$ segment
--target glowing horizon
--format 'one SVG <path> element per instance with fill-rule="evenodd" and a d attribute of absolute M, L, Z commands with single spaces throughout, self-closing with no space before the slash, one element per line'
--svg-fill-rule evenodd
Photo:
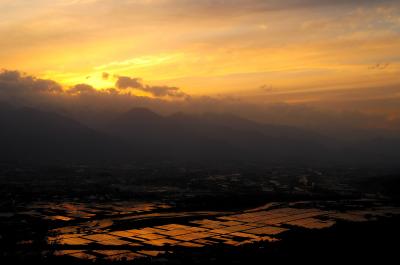
<path fill-rule="evenodd" d="M 178 87 L 187 94 L 197 96 L 233 96 L 250 101 L 260 102 L 273 100 L 294 103 L 315 102 L 320 100 L 319 92 L 365 90 L 365 98 L 390 97 L 394 95 L 376 95 L 370 91 L 399 85 L 400 59 L 398 52 L 400 45 L 400 5 L 394 1 L 319 1 L 307 0 L 261 1 L 257 0 L 211 1 L 167 0 L 154 1 L 134 0 L 111 1 L 107 0 L 60 0 L 56 1 L 44 0 L 20 1 L 0 0 L 0 9 L 4 15 L 0 20 L 0 34 L 8 37 L 0 39 L 0 68 L 19 70 L 42 78 L 54 80 L 67 88 L 83 82 L 100 90 L 113 87 L 115 80 L 102 78 L 103 72 L 113 76 L 128 76 L 142 79 L 152 85 L 164 85 Z M 306 95 L 314 93 L 312 97 Z"/>

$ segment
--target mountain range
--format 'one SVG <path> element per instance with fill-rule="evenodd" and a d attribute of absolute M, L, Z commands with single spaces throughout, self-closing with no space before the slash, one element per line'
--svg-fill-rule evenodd
<path fill-rule="evenodd" d="M 206 113 L 197 115 L 181 113 L 163 116 L 144 108 L 134 108 L 127 112 L 113 116 L 97 128 L 92 128 L 69 117 L 55 113 L 31 108 L 16 108 L 2 107 L 0 111 L 0 161 L 11 162 L 56 163 L 126 163 L 140 161 L 161 161 L 166 160 L 179 161 L 248 162 L 313 165 L 342 163 L 347 164 L 385 164 L 395 165 L 400 155 L 400 137 L 359 139 L 359 141 L 343 141 L 305 129 L 293 127 L 258 123 L 230 114 Z"/>

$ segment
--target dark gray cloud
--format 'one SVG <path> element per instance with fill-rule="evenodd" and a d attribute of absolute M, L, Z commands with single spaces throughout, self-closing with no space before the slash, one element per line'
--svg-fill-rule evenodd
<path fill-rule="evenodd" d="M 148 92 L 157 97 L 163 97 L 167 96 L 174 97 L 187 97 L 188 95 L 181 91 L 180 90 L 180 89 L 176 87 L 164 86 L 150 86 L 146 85 L 146 86 L 142 88 L 142 90 Z"/>
<path fill-rule="evenodd" d="M 119 89 L 127 89 L 129 88 L 138 90 L 146 92 L 156 97 L 175 97 L 179 98 L 188 97 L 188 95 L 180 90 L 178 87 L 167 86 L 163 85 L 159 86 L 145 85 L 140 78 L 134 78 L 123 76 L 118 76 L 117 79 L 115 86 Z"/>
<path fill-rule="evenodd" d="M 390 63 L 378 63 L 374 65 L 373 65 L 367 68 L 370 70 L 383 70 L 389 67 L 390 65 Z"/>
<path fill-rule="evenodd" d="M 70 88 L 67 92 L 71 94 L 81 94 L 96 93 L 96 89 L 93 87 L 87 84 L 78 84 Z"/>
<path fill-rule="evenodd" d="M 99 91 L 92 86 L 87 84 L 79 84 L 75 85 L 64 92 L 61 85 L 52 80 L 37 78 L 33 76 L 26 75 L 18 71 L 4 70 L 0 72 L 0 91 L 7 96 L 11 96 L 13 94 L 31 94 L 44 93 L 59 94 L 61 95 L 65 93 L 72 95 L 82 94 L 118 94 L 120 90 L 130 89 L 129 88 L 146 92 L 156 97 L 174 97 L 178 98 L 189 97 L 186 93 L 182 92 L 178 87 L 167 86 L 163 85 L 155 86 L 143 84 L 140 78 L 134 78 L 123 76 L 117 76 L 117 80 L 115 84 L 115 88 L 111 88 Z M 103 78 L 109 78 L 109 73 L 103 73 Z"/>
<path fill-rule="evenodd" d="M 42 79 L 31 76 L 25 75 L 20 72 L 16 71 L 4 70 L 0 72 L 0 91 L 4 91 L 8 93 L 28 93 L 41 92 L 54 93 L 63 91 L 61 85 L 56 82 L 52 80 Z"/>
<path fill-rule="evenodd" d="M 142 89 L 143 87 L 143 83 L 142 85 L 141 79 L 137 78 L 132 78 L 124 76 L 118 76 L 117 79 L 115 86 L 119 89 L 126 89 L 130 88 L 137 89 Z"/>
<path fill-rule="evenodd" d="M 104 80 L 108 80 L 110 76 L 110 74 L 106 72 L 103 72 L 102 75 L 102 79 Z"/>

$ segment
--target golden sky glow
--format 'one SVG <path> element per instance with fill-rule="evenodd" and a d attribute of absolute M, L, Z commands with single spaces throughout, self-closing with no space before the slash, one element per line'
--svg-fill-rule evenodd
<path fill-rule="evenodd" d="M 0 0 L 0 68 L 20 70 L 44 78 L 53 79 L 67 87 L 80 83 L 86 83 L 98 88 L 110 88 L 116 83 L 112 76 L 127 76 L 140 78 L 153 85 L 165 85 L 177 87 L 189 95 L 229 95 L 255 101 L 313 102 L 322 99 L 339 99 L 340 95 L 331 91 L 363 90 L 363 97 L 392 97 L 399 94 L 377 94 L 378 89 L 396 86 L 400 83 L 400 7 L 399 1 L 285 0 L 278 1 L 242 0 L 222 1 L 198 0 Z M 112 77 L 106 80 L 101 76 L 105 71 Z"/>

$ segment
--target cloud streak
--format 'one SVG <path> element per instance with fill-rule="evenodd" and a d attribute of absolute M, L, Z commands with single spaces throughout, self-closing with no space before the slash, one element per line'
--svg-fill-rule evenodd
<path fill-rule="evenodd" d="M 162 85 L 160 86 L 149 85 L 143 84 L 142 80 L 139 78 L 133 78 L 125 76 L 117 76 L 117 80 L 115 86 L 119 89 L 123 90 L 131 88 L 132 89 L 138 90 L 149 93 L 154 96 L 157 97 L 172 97 L 179 98 L 188 97 L 188 95 L 180 90 L 178 87 L 174 87 Z"/>

